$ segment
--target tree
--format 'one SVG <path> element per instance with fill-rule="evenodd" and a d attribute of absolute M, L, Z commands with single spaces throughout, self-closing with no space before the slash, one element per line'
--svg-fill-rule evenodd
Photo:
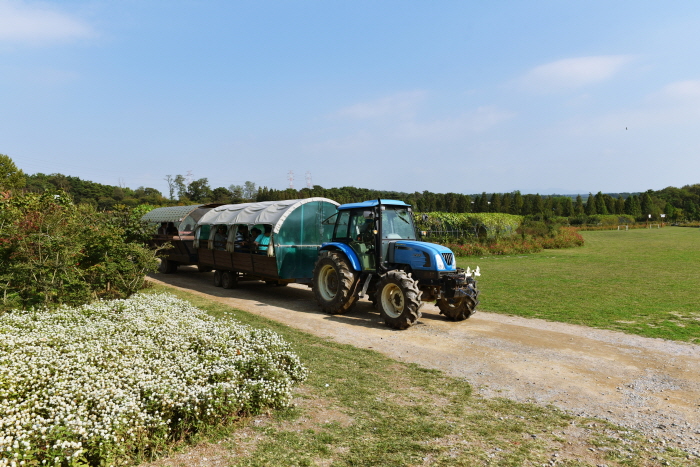
<path fill-rule="evenodd" d="M 212 195 L 212 191 L 209 186 L 207 177 L 192 181 L 188 186 L 186 194 L 187 198 L 196 203 L 205 202 L 209 200 Z"/>
<path fill-rule="evenodd" d="M 561 215 L 568 217 L 574 216 L 576 212 L 574 208 L 573 202 L 571 198 L 569 197 L 565 197 L 567 198 L 564 198 L 561 204 Z"/>
<path fill-rule="evenodd" d="M 187 187 L 185 183 L 185 177 L 180 174 L 176 175 L 174 180 L 174 184 L 177 190 L 179 200 L 184 200 L 187 196 Z"/>
<path fill-rule="evenodd" d="M 489 203 L 487 193 L 483 192 L 478 201 L 478 207 L 479 211 L 477 212 L 481 212 L 484 213 L 489 212 Z"/>
<path fill-rule="evenodd" d="M 532 199 L 532 206 L 531 210 L 532 214 L 544 214 L 545 210 L 545 208 L 543 200 L 541 196 L 542 195 L 536 194 Z"/>
<path fill-rule="evenodd" d="M 215 203 L 220 203 L 225 204 L 231 202 L 231 192 L 227 189 L 223 187 L 216 187 L 212 192 L 211 201 Z"/>
<path fill-rule="evenodd" d="M 640 201 L 641 209 L 641 215 L 648 219 L 648 215 L 651 214 L 653 215 L 656 214 L 654 207 L 654 204 L 650 195 L 649 192 L 645 192 L 645 193 L 641 195 L 641 203 Z"/>
<path fill-rule="evenodd" d="M 606 215 L 609 213 L 605 200 L 604 195 L 599 191 L 595 196 L 595 206 L 596 214 Z"/>
<path fill-rule="evenodd" d="M 589 216 L 597 214 L 596 203 L 595 196 L 591 193 L 590 192 L 587 201 L 585 210 L 585 214 Z"/>
<path fill-rule="evenodd" d="M 250 181 L 246 181 L 243 188 L 243 195 L 246 200 L 252 201 L 255 199 L 257 192 L 256 184 Z"/>
<path fill-rule="evenodd" d="M 10 157 L 0 153 L 0 192 L 17 190 L 24 187 L 26 183 L 26 177 L 22 170 L 18 169 Z"/>
<path fill-rule="evenodd" d="M 609 214 L 619 214 L 616 210 L 616 200 L 611 195 L 605 194 L 604 197 L 605 203 Z"/>
<path fill-rule="evenodd" d="M 513 201 L 512 206 L 511 213 L 514 214 L 518 215 L 523 214 L 523 202 L 524 204 L 523 198 L 520 192 L 516 190 L 513 194 Z"/>
<path fill-rule="evenodd" d="M 501 202 L 501 208 L 500 212 L 507 213 L 511 213 L 512 196 L 511 193 L 504 193 Z"/>
<path fill-rule="evenodd" d="M 166 175 L 165 179 L 163 179 L 167 182 L 168 186 L 169 194 L 169 198 L 171 201 L 174 200 L 174 194 L 176 187 L 175 181 L 172 176 L 173 175 Z"/>
<path fill-rule="evenodd" d="M 696 204 L 689 198 L 684 201 L 683 210 L 685 214 L 687 220 L 695 220 L 698 215 L 698 208 Z"/>
<path fill-rule="evenodd" d="M 502 203 L 501 202 L 501 195 L 498 193 L 493 193 L 490 200 L 490 212 L 501 212 Z"/>
<path fill-rule="evenodd" d="M 229 193 L 230 191 L 231 203 L 237 204 L 244 202 L 244 191 L 242 186 L 238 185 L 231 185 L 228 187 Z M 268 198 L 260 201 L 266 201 L 273 200 L 269 196 L 269 189 L 268 192 Z M 267 190 L 267 187 L 264 188 Z"/>
<path fill-rule="evenodd" d="M 619 196 L 615 202 L 615 213 L 618 214 L 623 214 L 626 212 L 625 207 L 625 199 L 621 196 Z"/>

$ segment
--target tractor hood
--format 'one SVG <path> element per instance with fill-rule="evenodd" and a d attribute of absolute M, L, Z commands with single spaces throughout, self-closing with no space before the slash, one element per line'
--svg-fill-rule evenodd
<path fill-rule="evenodd" d="M 390 242 L 391 247 L 388 250 L 388 261 L 391 263 L 410 265 L 413 270 L 436 271 L 456 271 L 456 262 L 454 254 L 450 249 L 438 244 L 417 241 L 405 240 Z"/>

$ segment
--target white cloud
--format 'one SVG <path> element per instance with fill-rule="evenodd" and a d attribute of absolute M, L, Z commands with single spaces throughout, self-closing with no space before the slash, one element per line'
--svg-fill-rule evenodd
<path fill-rule="evenodd" d="M 399 126 L 396 133 L 407 139 L 432 139 L 436 140 L 462 138 L 469 133 L 479 133 L 484 132 L 499 124 L 512 118 L 515 113 L 492 106 L 483 106 L 471 111 L 465 112 L 459 116 L 424 122 L 414 121 L 408 122 Z"/>
<path fill-rule="evenodd" d="M 0 0 L 0 41 L 7 42 L 20 42 L 41 43 L 49 41 L 73 39 L 92 36 L 94 32 L 90 26 L 79 19 L 58 11 L 50 5 L 43 3 L 30 3 L 11 0 Z"/>
<path fill-rule="evenodd" d="M 444 116 L 434 116 L 436 109 L 423 109 L 431 104 L 426 97 L 427 93 L 420 91 L 389 96 L 369 102 L 354 104 L 331 114 L 336 118 L 345 118 L 342 124 L 334 127 L 332 131 L 317 141 L 308 145 L 307 150 L 314 153 L 376 154 L 389 153 L 400 148 L 407 153 L 416 151 L 418 147 L 425 148 L 438 148 L 447 145 L 457 145 L 472 144 L 475 135 L 486 132 L 513 117 L 515 113 L 493 106 L 485 106 L 465 110 L 456 115 Z"/>
<path fill-rule="evenodd" d="M 584 57 L 564 59 L 538 66 L 532 69 L 521 78 L 520 82 L 527 87 L 542 91 L 555 91 L 565 89 L 578 88 L 606 81 L 612 78 L 627 64 L 632 60 L 633 56 L 623 55 L 611 55 L 609 56 L 602 56 Z"/>
<path fill-rule="evenodd" d="M 689 99 L 696 99 L 700 97 L 700 80 L 686 80 L 672 83 L 664 87 L 662 91 L 662 94 L 669 97 L 682 100 Z"/>
<path fill-rule="evenodd" d="M 388 96 L 372 101 L 355 104 L 338 110 L 333 116 L 354 120 L 363 125 L 365 129 L 375 132 L 380 131 L 386 134 L 390 133 L 408 139 L 449 137 L 460 136 L 467 132 L 482 132 L 500 123 L 513 117 L 514 113 L 491 106 L 484 106 L 463 112 L 459 115 L 442 118 L 428 119 L 421 116 L 421 106 L 430 104 L 427 100 L 427 93 L 423 91 L 413 91 Z"/>
<path fill-rule="evenodd" d="M 426 94 L 424 91 L 411 91 L 388 96 L 382 98 L 367 102 L 358 103 L 339 110 L 335 115 L 360 120 L 374 119 L 387 117 L 403 119 L 414 117 L 418 106 L 425 98 Z"/>

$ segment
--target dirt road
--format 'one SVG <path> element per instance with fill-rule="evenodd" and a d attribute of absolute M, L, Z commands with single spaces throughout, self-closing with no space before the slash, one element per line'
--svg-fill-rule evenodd
<path fill-rule="evenodd" d="M 362 301 L 346 316 L 329 316 L 320 311 L 309 288 L 305 286 L 269 287 L 257 282 L 242 283 L 241 288 L 230 290 L 214 287 L 211 273 L 199 273 L 193 268 L 181 268 L 177 274 L 152 276 L 153 280 L 188 290 L 241 309 L 270 318 L 308 332 L 362 348 L 371 348 L 393 358 L 440 370 L 469 382 L 485 397 L 504 397 L 514 400 L 554 405 L 571 413 L 598 417 L 643 431 L 650 437 L 657 438 L 691 451 L 700 450 L 700 346 L 646 338 L 579 326 L 513 317 L 480 311 L 465 322 L 455 323 L 445 321 L 432 304 L 425 304 L 422 309 L 423 316 L 417 325 L 403 332 L 387 328 L 369 301 Z"/>

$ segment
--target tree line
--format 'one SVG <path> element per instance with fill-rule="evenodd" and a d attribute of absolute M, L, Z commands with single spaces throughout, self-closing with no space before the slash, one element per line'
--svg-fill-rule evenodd
<path fill-rule="evenodd" d="M 639 220 L 660 220 L 663 214 L 668 221 L 700 221 L 700 184 L 687 185 L 680 188 L 668 187 L 658 191 L 650 190 L 639 193 L 590 193 L 584 196 L 525 194 L 515 191 L 508 193 L 487 193 L 475 194 L 419 192 L 410 193 L 351 187 L 327 188 L 317 185 L 310 188 L 277 190 L 266 187 L 257 187 L 255 183 L 248 181 L 241 185 L 211 188 L 207 178 L 191 180 L 180 174 L 164 176 L 169 191 L 165 195 L 156 189 L 142 186 L 135 189 L 119 186 L 105 185 L 62 174 L 41 174 L 26 175 L 16 168 L 9 157 L 0 154 L 0 192 L 3 184 L 11 183 L 29 192 L 40 193 L 58 189 L 70 194 L 76 203 L 88 203 L 101 210 L 111 209 L 118 205 L 131 206 L 146 204 L 158 206 L 206 203 L 219 203 L 223 204 L 317 197 L 325 197 L 341 203 L 356 202 L 379 198 L 402 200 L 412 205 L 417 212 L 479 213 L 493 212 L 528 216 L 581 218 L 597 215 L 627 215 Z"/>

